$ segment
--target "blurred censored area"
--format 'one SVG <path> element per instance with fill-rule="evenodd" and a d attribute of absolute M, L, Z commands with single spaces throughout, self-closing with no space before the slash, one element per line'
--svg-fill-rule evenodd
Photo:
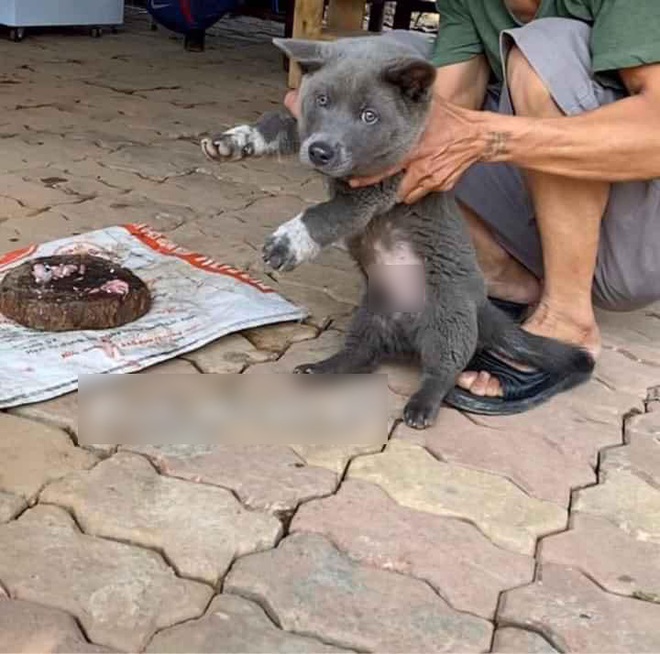
<path fill-rule="evenodd" d="M 244 375 L 221 374 L 148 376 L 144 375 L 79 375 L 79 440 L 81 444 L 152 445 L 193 444 L 365 445 L 384 444 L 387 436 L 387 389 L 385 375 L 328 375 L 324 376 L 284 374 Z"/>
<path fill-rule="evenodd" d="M 420 264 L 405 264 L 390 263 L 386 264 L 371 264 L 368 269 L 368 277 L 367 294 L 369 310 L 375 313 L 388 315 L 398 313 L 421 313 L 424 309 L 426 298 L 426 287 L 424 266 Z"/>

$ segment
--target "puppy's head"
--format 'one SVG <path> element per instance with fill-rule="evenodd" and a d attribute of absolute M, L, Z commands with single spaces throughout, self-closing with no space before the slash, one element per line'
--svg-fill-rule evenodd
<path fill-rule="evenodd" d="M 299 122 L 301 145 L 300 157 L 302 162 L 331 177 L 340 178 L 375 174 L 400 162 L 416 142 L 424 128 L 431 101 L 431 89 L 435 76 L 435 67 L 408 48 L 381 37 L 362 37 L 354 39 L 345 39 L 330 43 L 289 39 L 275 39 L 274 43 L 301 66 L 304 75 L 300 90 L 301 100 L 301 116 Z"/>

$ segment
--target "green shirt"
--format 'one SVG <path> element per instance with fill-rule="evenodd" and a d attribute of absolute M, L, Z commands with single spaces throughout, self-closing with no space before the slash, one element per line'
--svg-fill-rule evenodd
<path fill-rule="evenodd" d="M 595 73 L 606 73 L 625 68 L 660 62 L 660 0 L 542 0 L 536 18 L 559 17 L 581 20 L 592 26 L 591 47 L 593 58 L 593 69 Z M 499 36 L 502 31 L 521 26 L 520 22 L 510 13 L 505 0 L 436 0 L 440 16 L 440 25 L 433 60 L 436 67 L 465 61 L 479 54 L 485 54 L 496 77 L 500 82 L 503 76 L 499 45 Z"/>

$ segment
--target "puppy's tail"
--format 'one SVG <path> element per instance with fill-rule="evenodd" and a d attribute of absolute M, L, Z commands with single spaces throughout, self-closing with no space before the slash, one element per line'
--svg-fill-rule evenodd
<path fill-rule="evenodd" d="M 588 373 L 593 370 L 595 362 L 591 354 L 582 348 L 553 339 L 532 334 L 525 331 L 508 316 L 487 300 L 479 309 L 478 316 L 479 335 L 481 347 L 490 350 L 513 360 L 553 374 L 568 374 L 578 372 Z"/>

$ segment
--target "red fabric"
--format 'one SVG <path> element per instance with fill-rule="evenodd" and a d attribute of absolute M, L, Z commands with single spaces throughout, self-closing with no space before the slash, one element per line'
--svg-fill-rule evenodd
<path fill-rule="evenodd" d="M 179 0 L 180 9 L 184 17 L 188 24 L 192 26 L 195 22 L 192 13 L 190 2 L 190 0 Z"/>

